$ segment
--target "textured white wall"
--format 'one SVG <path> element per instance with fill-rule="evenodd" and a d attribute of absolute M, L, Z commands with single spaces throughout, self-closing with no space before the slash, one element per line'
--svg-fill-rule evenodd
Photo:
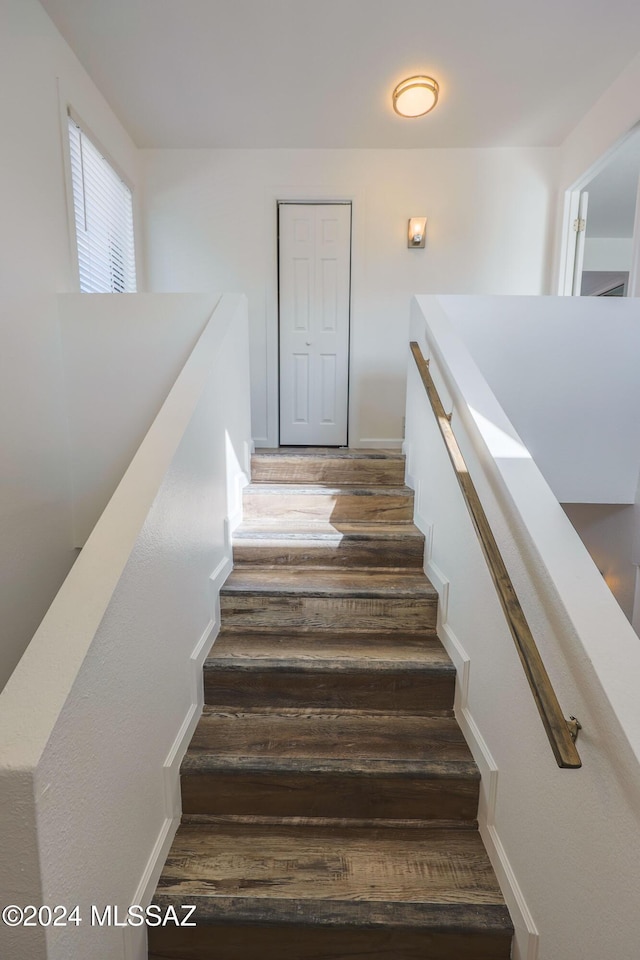
<path fill-rule="evenodd" d="M 218 624 L 218 590 L 231 566 L 226 517 L 238 512 L 238 503 L 228 503 L 228 469 L 237 482 L 238 464 L 246 468 L 250 427 L 246 303 L 241 296 L 222 300 L 125 475 L 0 698 L 0 790 L 16 802 L 0 804 L 3 856 L 0 871 L 0 900 L 4 903 L 80 904 L 83 917 L 90 918 L 90 904 L 127 906 L 150 898 L 179 814 L 178 769 L 202 704 L 202 663 Z M 93 928 L 87 923 L 47 930 L 47 960 L 128 960 L 122 930 Z M 43 945 L 31 942 L 29 931 L 0 926 L 0 953 L 15 960 L 44 960 Z M 140 957 L 143 944 L 128 944 Z"/>
<path fill-rule="evenodd" d="M 461 336 L 560 502 L 634 503 L 640 467 L 640 377 L 640 300 L 619 298 L 439 297 L 441 306 Z"/>
<path fill-rule="evenodd" d="M 2 365 L 0 419 L 2 485 L 0 495 L 0 605 L 2 628 L 0 647 L 0 686 L 6 681 L 73 561 L 67 462 L 67 445 L 56 294 L 74 288 L 68 220 L 61 121 L 61 106 L 69 100 L 125 171 L 134 185 L 138 184 L 137 153 L 130 139 L 36 0 L 0 0 L 0 126 L 4 134 L 0 159 L 0 356 Z"/>
<path fill-rule="evenodd" d="M 540 293 L 546 290 L 545 250 L 548 239 L 550 195 L 556 152 L 550 149 L 462 150 L 143 150 L 141 154 L 145 172 L 146 236 L 150 289 L 157 291 L 240 289 L 248 294 L 252 353 L 252 411 L 256 443 L 277 443 L 277 350 L 276 199 L 353 199 L 352 343 L 350 444 L 400 439 L 402 435 L 408 303 L 413 292 Z M 406 249 L 407 218 L 418 215 L 428 216 L 426 250 Z"/>
<path fill-rule="evenodd" d="M 70 441 L 70 464 L 73 498 L 74 546 L 82 546 L 121 478 L 213 311 L 217 298 L 213 295 L 168 295 L 138 294 L 114 296 L 109 294 L 100 295 L 66 294 L 58 297 Z"/>
<path fill-rule="evenodd" d="M 637 874 L 640 857 L 640 722 L 637 709 L 636 677 L 640 671 L 639 643 L 551 492 L 436 299 L 421 299 L 429 324 L 431 368 L 447 410 L 454 409 L 452 424 L 565 714 L 575 714 L 584 726 L 577 745 L 583 762 L 581 770 L 560 770 L 556 765 L 465 506 L 416 371 L 410 367 L 407 412 L 408 469 L 416 485 L 418 522 L 429 534 L 428 572 L 444 600 L 439 633 L 460 670 L 456 710 L 483 775 L 480 820 L 482 833 L 501 880 L 516 927 L 515 960 L 600 960 L 604 957 L 635 957 L 640 936 L 640 920 L 637 909 Z M 414 333 L 424 339 L 424 315 L 415 307 Z"/>

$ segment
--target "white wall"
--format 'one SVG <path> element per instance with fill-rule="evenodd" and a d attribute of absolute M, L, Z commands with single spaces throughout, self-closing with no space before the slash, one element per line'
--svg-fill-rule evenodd
<path fill-rule="evenodd" d="M 219 625 L 218 590 L 231 568 L 228 515 L 237 515 L 239 504 L 228 499 L 228 484 L 235 490 L 242 470 L 247 470 L 250 427 L 246 301 L 241 297 L 223 297 L 106 509 L 0 697 L 0 819 L 3 856 L 0 863 L 0 902 L 80 905 L 83 925 L 47 929 L 47 952 L 41 942 L 32 943 L 30 930 L 0 926 L 0 955 L 17 960 L 141 960 L 146 957 L 142 931 L 114 929 L 91 927 L 90 905 L 118 904 L 122 913 L 132 903 L 148 904 L 179 818 L 179 766 L 202 707 L 202 664 Z"/>
<path fill-rule="evenodd" d="M 637 94 L 640 84 L 640 53 L 623 71 L 611 86 L 607 88 L 596 102 L 584 116 L 576 119 L 576 126 L 562 144 L 560 152 L 560 185 L 563 190 L 567 189 L 603 158 L 623 139 L 640 120 L 640 102 Z"/>
<path fill-rule="evenodd" d="M 240 289 L 248 294 L 252 350 L 253 429 L 257 444 L 277 444 L 277 356 L 276 199 L 353 199 L 352 346 L 350 444 L 397 441 L 402 437 L 408 304 L 413 292 L 540 293 L 546 289 L 545 248 L 549 238 L 550 185 L 557 151 L 548 149 L 480 150 L 144 150 L 141 154 L 144 167 L 149 284 L 153 291 Z M 419 215 L 428 216 L 426 251 L 406 249 L 407 218 Z"/>
<path fill-rule="evenodd" d="M 407 418 L 408 468 L 416 487 L 417 522 L 427 534 L 427 573 L 439 590 L 441 601 L 439 632 L 459 671 L 455 708 L 482 774 L 479 818 L 482 834 L 499 876 L 516 928 L 515 960 L 601 960 L 605 957 L 634 959 L 640 939 L 640 919 L 637 908 L 640 849 L 640 727 L 636 683 L 640 668 L 639 641 L 606 587 L 538 469 L 435 298 L 421 298 L 414 310 L 415 336 L 429 342 L 430 369 L 448 411 L 453 409 L 452 424 L 565 715 L 575 714 L 583 725 L 577 745 L 583 764 L 580 770 L 560 770 L 556 765 L 450 463 L 416 371 L 409 371 Z"/>
<path fill-rule="evenodd" d="M 634 532 L 636 528 L 636 505 L 594 504 L 564 504 L 562 506 L 585 546 L 628 619 L 632 618 L 634 600 L 636 569 L 634 562 Z"/>
<path fill-rule="evenodd" d="M 67 463 L 67 447 L 56 293 L 74 289 L 63 159 L 61 116 L 67 101 L 71 102 L 134 183 L 138 185 L 137 150 L 36 0 L 0 0 L 0 125 L 4 134 L 0 158 L 0 357 L 2 361 L 0 417 L 2 480 L 0 499 L 0 603 L 2 630 L 0 649 L 0 686 L 7 680 L 73 560 Z"/>
<path fill-rule="evenodd" d="M 74 546 L 82 546 L 115 489 L 212 313 L 218 298 L 214 295 L 168 295 L 138 294 L 115 296 L 108 294 L 100 295 L 66 294 L 58 297 L 65 376 L 65 391 L 69 422 Z"/>
<path fill-rule="evenodd" d="M 640 301 L 622 298 L 438 297 L 442 308 L 461 337 L 560 502 L 634 503 L 640 470 L 640 377 Z"/>

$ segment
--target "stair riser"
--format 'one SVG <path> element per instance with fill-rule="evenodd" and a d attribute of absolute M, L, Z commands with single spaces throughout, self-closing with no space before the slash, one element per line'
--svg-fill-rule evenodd
<path fill-rule="evenodd" d="M 245 521 L 280 518 L 285 521 L 322 520 L 336 522 L 388 522 L 409 521 L 413 520 L 413 494 L 387 494 L 315 493 L 261 493 L 253 491 L 243 494 L 243 516 Z"/>
<path fill-rule="evenodd" d="M 466 934 L 406 929 L 361 929 L 312 926 L 240 926 L 224 925 L 199 925 L 193 928 L 158 927 L 149 929 L 149 960 L 233 960 L 366 960 L 477 960 L 508 960 L 511 953 L 511 935 L 477 932 Z"/>
<path fill-rule="evenodd" d="M 422 568 L 424 544 L 419 538 L 413 538 L 379 541 L 356 540 L 344 537 L 340 542 L 324 542 L 317 540 L 291 539 L 234 539 L 233 555 L 235 565 L 257 565 L 332 566 L 339 567 L 354 566 L 371 567 Z"/>
<path fill-rule="evenodd" d="M 434 715 L 452 710 L 455 690 L 455 678 L 450 674 L 418 675 L 414 672 L 379 671 L 374 674 L 349 670 L 301 673 L 293 670 L 261 671 L 258 664 L 251 672 L 215 669 L 206 671 L 204 680 L 205 702 L 213 706 L 311 708 L 358 710 L 401 711 L 425 715 Z"/>
<path fill-rule="evenodd" d="M 471 821 L 476 817 L 478 804 L 478 781 L 465 779 L 414 779 L 409 776 L 383 777 L 295 772 L 217 772 L 213 773 L 183 774 L 181 781 L 183 814 L 293 817 L 299 816 L 368 819 L 441 819 Z"/>
<path fill-rule="evenodd" d="M 222 620 L 226 629 L 237 629 L 248 628 L 284 631 L 301 628 L 367 632 L 371 631 L 433 633 L 436 625 L 436 600 L 401 598 L 345 598 L 323 597 L 222 595 L 220 599 Z"/>
<path fill-rule="evenodd" d="M 404 484 L 404 460 L 317 457 L 257 456 L 252 457 L 251 466 L 252 482 L 313 483 L 325 483 L 338 485 L 343 483 L 360 484 L 379 484 L 392 486 Z"/>

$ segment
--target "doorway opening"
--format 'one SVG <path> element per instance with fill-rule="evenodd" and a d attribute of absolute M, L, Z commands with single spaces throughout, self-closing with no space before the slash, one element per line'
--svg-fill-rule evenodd
<path fill-rule="evenodd" d="M 314 202 L 278 201 L 278 336 L 279 446 L 348 446 L 351 286 L 352 202 Z"/>
<path fill-rule="evenodd" d="M 640 292 L 640 205 L 638 198 L 640 191 L 640 129 L 635 129 L 611 154 L 589 171 L 568 193 L 564 262 L 559 291 L 561 295 L 586 296 L 637 296 Z"/>

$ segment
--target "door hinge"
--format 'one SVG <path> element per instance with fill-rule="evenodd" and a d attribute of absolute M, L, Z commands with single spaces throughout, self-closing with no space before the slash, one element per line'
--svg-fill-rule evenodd
<path fill-rule="evenodd" d="M 576 233 L 583 232 L 586 227 L 586 220 L 583 218 L 576 218 L 573 223 L 573 228 Z"/>

